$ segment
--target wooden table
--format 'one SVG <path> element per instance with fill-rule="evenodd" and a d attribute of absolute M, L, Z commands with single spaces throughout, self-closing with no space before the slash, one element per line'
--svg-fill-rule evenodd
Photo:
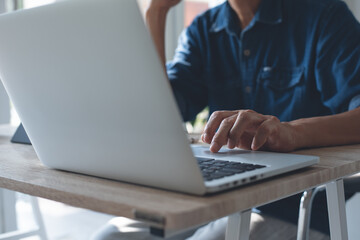
<path fill-rule="evenodd" d="M 0 187 L 65 203 L 74 206 L 143 221 L 158 229 L 163 229 L 165 233 L 178 231 L 197 226 L 224 216 L 230 216 L 228 226 L 226 239 L 248 239 L 249 230 L 250 212 L 253 207 L 266 204 L 323 184 L 327 185 L 331 235 L 332 239 L 347 239 L 347 231 L 342 178 L 360 171 L 360 145 L 342 146 L 298 151 L 294 153 L 320 156 L 320 164 L 286 174 L 219 194 L 201 197 L 167 191 L 79 174 L 49 169 L 41 164 L 31 146 L 10 143 L 9 139 L 14 130 L 7 126 L 0 126 Z"/>

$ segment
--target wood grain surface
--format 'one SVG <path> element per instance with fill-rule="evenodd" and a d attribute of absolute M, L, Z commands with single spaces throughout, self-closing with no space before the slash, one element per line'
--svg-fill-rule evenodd
<path fill-rule="evenodd" d="M 31 146 L 10 143 L 10 137 L 15 129 L 8 126 L 0 126 L 0 187 L 65 203 L 77 207 L 85 208 L 110 214 L 146 221 L 157 227 L 161 227 L 172 230 L 178 230 L 202 224 L 221 217 L 280 199 L 300 192 L 306 189 L 359 172 L 360 168 L 360 145 L 343 146 L 302 150 L 294 153 L 320 156 L 320 163 L 314 166 L 275 177 L 229 191 L 213 195 L 201 197 L 167 191 L 105 179 L 47 168 L 42 165 Z"/>

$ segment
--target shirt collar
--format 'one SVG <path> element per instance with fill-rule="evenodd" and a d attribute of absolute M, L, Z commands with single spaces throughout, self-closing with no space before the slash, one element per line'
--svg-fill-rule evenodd
<path fill-rule="evenodd" d="M 226 1 L 220 8 L 218 13 L 213 24 L 210 29 L 210 32 L 219 32 L 225 29 L 231 34 L 232 33 L 236 33 L 239 27 L 238 26 L 238 19 L 235 12 L 233 10 L 230 6 L 230 4 Z"/>
<path fill-rule="evenodd" d="M 230 4 L 226 1 L 220 8 L 219 13 L 218 13 L 214 22 L 210 29 L 210 32 L 219 32 L 225 28 L 230 34 L 237 34 L 239 29 L 238 24 L 238 19 L 235 12 L 230 6 Z M 258 10 L 254 17 L 255 22 L 260 22 L 268 24 L 277 24 L 282 22 L 282 7 L 281 0 L 262 0 Z"/>

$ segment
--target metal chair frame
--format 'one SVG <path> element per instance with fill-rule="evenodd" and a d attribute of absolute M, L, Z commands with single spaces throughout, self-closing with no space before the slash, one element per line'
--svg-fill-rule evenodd
<path fill-rule="evenodd" d="M 304 191 L 300 202 L 298 222 L 297 236 L 297 240 L 309 240 L 310 222 L 313 201 L 318 192 L 325 190 L 325 184 L 320 186 Z M 360 192 L 360 173 L 359 173 L 344 179 L 344 187 L 346 192 L 351 193 L 355 193 Z"/>
<path fill-rule="evenodd" d="M 30 196 L 30 200 L 32 209 L 34 216 L 35 221 L 37 225 L 38 226 L 34 229 L 26 230 L 25 231 L 21 230 L 5 229 L 3 233 L 0 233 L 0 240 L 18 240 L 24 238 L 26 238 L 32 236 L 37 236 L 42 240 L 46 240 L 48 239 L 43 219 L 41 213 L 39 205 L 38 200 L 36 197 Z M 16 216 L 8 216 L 8 214 L 7 213 L 2 211 L 1 214 L 5 216 L 0 216 L 0 219 L 4 219 L 6 222 L 6 219 L 13 220 L 15 219 L 15 223 L 16 221 Z M 15 205 L 16 202 L 15 197 L 13 202 L 11 203 Z M 10 214 L 13 215 L 13 213 Z M 16 226 L 13 227 L 16 228 Z"/>

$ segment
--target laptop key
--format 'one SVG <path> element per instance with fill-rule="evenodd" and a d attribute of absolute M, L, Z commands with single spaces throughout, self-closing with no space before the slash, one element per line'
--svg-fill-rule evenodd
<path fill-rule="evenodd" d="M 217 171 L 215 170 L 221 170 L 222 168 L 223 167 L 211 166 L 207 169 L 213 170 Z"/>
<path fill-rule="evenodd" d="M 258 169 L 266 167 L 267 166 L 257 164 L 253 164 L 237 162 L 233 162 L 220 160 L 216 160 L 211 158 L 197 158 L 198 163 L 203 175 L 203 177 L 206 181 L 210 181 L 216 179 L 220 179 L 227 176 L 231 176 L 236 174 L 240 174 L 248 171 L 252 171 Z"/>
<path fill-rule="evenodd" d="M 242 173 L 246 171 L 242 169 L 234 169 L 228 168 L 225 168 L 221 169 L 221 171 L 235 173 Z"/>
<path fill-rule="evenodd" d="M 211 177 L 213 179 L 219 179 L 224 177 L 227 175 L 219 174 L 212 174 Z"/>
<path fill-rule="evenodd" d="M 253 166 L 258 169 L 266 167 L 267 166 L 261 165 L 256 164 L 256 165 Z"/>
<path fill-rule="evenodd" d="M 205 169 L 201 171 L 204 173 L 211 173 L 215 172 L 215 170 L 209 169 Z"/>
<path fill-rule="evenodd" d="M 221 175 L 228 176 L 230 176 L 235 174 L 237 173 L 225 171 L 218 171 L 217 173 Z"/>
<path fill-rule="evenodd" d="M 208 162 L 216 159 L 211 158 L 208 158 L 196 157 L 197 161 L 200 162 Z"/>

